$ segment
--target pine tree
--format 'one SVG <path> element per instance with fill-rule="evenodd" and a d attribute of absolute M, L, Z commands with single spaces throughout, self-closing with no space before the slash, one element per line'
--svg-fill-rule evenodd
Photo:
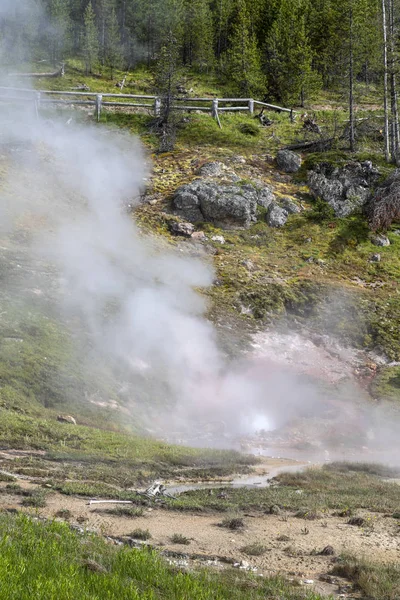
<path fill-rule="evenodd" d="M 308 39 L 306 27 L 306 18 L 308 7 L 308 0 L 281 0 L 279 12 L 266 41 L 265 52 L 265 62 L 269 91 L 273 97 L 286 104 L 304 103 L 305 98 L 319 88 L 321 84 L 319 77 L 312 67 L 313 59 L 312 50 Z"/>
<path fill-rule="evenodd" d="M 122 49 L 119 30 L 119 26 L 114 8 L 113 8 L 112 10 L 107 23 L 106 41 L 105 50 L 105 61 L 110 70 L 110 77 L 113 78 L 114 69 L 119 67 L 121 65 L 122 57 Z"/>
<path fill-rule="evenodd" d="M 68 3 L 67 5 L 64 0 L 50 0 L 49 7 L 49 20 L 47 30 L 47 34 L 50 56 L 52 63 L 55 65 L 64 60 L 64 56 L 67 54 L 70 47 L 70 40 L 71 26 Z"/>
<path fill-rule="evenodd" d="M 184 10 L 184 25 L 183 46 L 182 50 L 184 64 L 197 67 L 201 70 L 208 70 L 212 68 L 214 59 L 213 50 L 213 30 L 212 17 L 208 0 L 186 0 L 186 4 Z"/>
<path fill-rule="evenodd" d="M 95 65 L 98 61 L 99 55 L 99 49 L 98 32 L 96 24 L 95 15 L 91 2 L 90 1 L 86 8 L 84 16 L 84 23 L 85 27 L 84 36 L 84 55 L 86 70 L 86 74 L 91 73 Z"/>
<path fill-rule="evenodd" d="M 246 97 L 252 97 L 265 93 L 265 78 L 261 69 L 260 55 L 257 46 L 255 34 L 250 32 L 250 20 L 246 5 L 244 0 L 239 1 L 238 11 L 230 40 L 230 48 L 227 52 L 226 61 L 226 67 L 229 80 L 232 86 L 232 91 Z"/>

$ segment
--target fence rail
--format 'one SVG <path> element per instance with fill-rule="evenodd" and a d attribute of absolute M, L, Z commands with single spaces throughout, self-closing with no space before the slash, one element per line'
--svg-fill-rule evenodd
<path fill-rule="evenodd" d="M 23 88 L 16 88 L 0 86 L 0 102 L 22 102 L 29 101 L 33 103 L 37 113 L 42 105 L 54 104 L 61 105 L 94 106 L 97 120 L 100 120 L 103 107 L 128 108 L 146 108 L 151 110 L 156 117 L 160 115 L 162 103 L 161 98 L 154 95 L 143 95 L 135 94 L 86 92 L 78 90 L 63 91 L 35 90 Z M 206 112 L 216 119 L 220 127 L 219 112 L 248 112 L 254 115 L 255 105 L 271 110 L 288 113 L 292 121 L 296 112 L 292 109 L 278 106 L 250 98 L 214 98 L 181 97 L 173 99 L 176 104 L 172 107 L 177 110 Z M 191 104 L 192 102 L 199 103 L 205 103 L 207 105 Z M 128 100 L 137 100 L 132 103 Z M 142 102 L 152 100 L 153 102 Z"/>

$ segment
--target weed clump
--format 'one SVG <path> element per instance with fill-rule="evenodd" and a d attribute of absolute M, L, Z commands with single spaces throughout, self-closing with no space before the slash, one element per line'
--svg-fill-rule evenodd
<path fill-rule="evenodd" d="M 188 545 L 190 544 L 190 539 L 185 536 L 181 534 L 173 534 L 170 539 L 171 542 L 175 544 Z"/>
<path fill-rule="evenodd" d="M 138 507 L 124 506 L 118 506 L 114 508 L 108 508 L 96 511 L 99 512 L 104 513 L 116 516 L 132 518 L 139 517 L 143 516 L 143 508 Z"/>
<path fill-rule="evenodd" d="M 130 537 L 136 539 L 145 541 L 148 540 L 152 538 L 152 536 L 149 530 L 145 530 L 140 528 L 137 528 L 130 533 Z"/>
<path fill-rule="evenodd" d="M 241 548 L 241 552 L 251 556 L 261 556 L 265 554 L 267 550 L 266 546 L 260 543 L 256 542 L 256 543 L 249 544 Z"/>
<path fill-rule="evenodd" d="M 67 520 L 69 520 L 72 516 L 72 512 L 68 509 L 60 509 L 55 513 L 55 517 L 60 518 Z"/>
<path fill-rule="evenodd" d="M 34 491 L 31 495 L 23 498 L 21 505 L 27 507 L 41 508 L 46 506 L 46 496 L 44 492 L 40 491 Z"/>
<path fill-rule="evenodd" d="M 232 530 L 238 530 L 243 529 L 245 525 L 243 519 L 238 517 L 231 518 L 227 518 L 223 519 L 223 521 L 217 525 L 220 527 L 226 528 Z"/>

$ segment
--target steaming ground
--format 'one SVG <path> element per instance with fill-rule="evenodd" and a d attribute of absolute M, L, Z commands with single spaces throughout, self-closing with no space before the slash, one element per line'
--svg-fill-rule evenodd
<path fill-rule="evenodd" d="M 115 393 L 112 401 L 104 389 L 95 390 L 95 402 L 100 406 L 121 406 L 124 414 L 143 423 L 157 436 L 188 444 L 234 446 L 245 436 L 244 447 L 291 456 L 297 451 L 320 459 L 346 453 L 373 455 L 393 461 L 400 453 L 393 417 L 369 398 L 366 388 L 378 358 L 338 346 L 331 339 L 275 330 L 253 334 L 234 323 L 220 323 L 218 331 L 205 319 L 206 302 L 196 289 L 212 285 L 213 275 L 210 263 L 181 254 L 140 233 L 124 206 L 137 202 L 149 169 L 139 142 L 121 133 L 85 126 L 71 127 L 55 121 L 37 120 L 28 115 L 24 123 L 11 117 L 8 124 L 1 124 L 1 235 L 2 319 L 10 319 L 10 304 L 24 313 L 34 312 L 60 321 L 67 327 L 84 370 L 81 398 L 93 397 L 93 375 L 100 363 L 109 371 Z"/>

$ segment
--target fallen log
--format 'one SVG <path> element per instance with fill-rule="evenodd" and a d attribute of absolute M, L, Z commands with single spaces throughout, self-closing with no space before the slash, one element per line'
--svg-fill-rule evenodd
<path fill-rule="evenodd" d="M 10 77 L 29 77 L 38 78 L 43 77 L 50 78 L 61 77 L 65 75 L 65 65 L 63 64 L 57 71 L 50 73 L 11 73 L 7 75 Z"/>
<path fill-rule="evenodd" d="M 324 139 L 304 142 L 300 142 L 286 146 L 285 149 L 290 150 L 302 150 L 307 151 L 322 152 L 327 151 L 331 149 L 335 138 L 327 138 L 329 139 Z"/>

